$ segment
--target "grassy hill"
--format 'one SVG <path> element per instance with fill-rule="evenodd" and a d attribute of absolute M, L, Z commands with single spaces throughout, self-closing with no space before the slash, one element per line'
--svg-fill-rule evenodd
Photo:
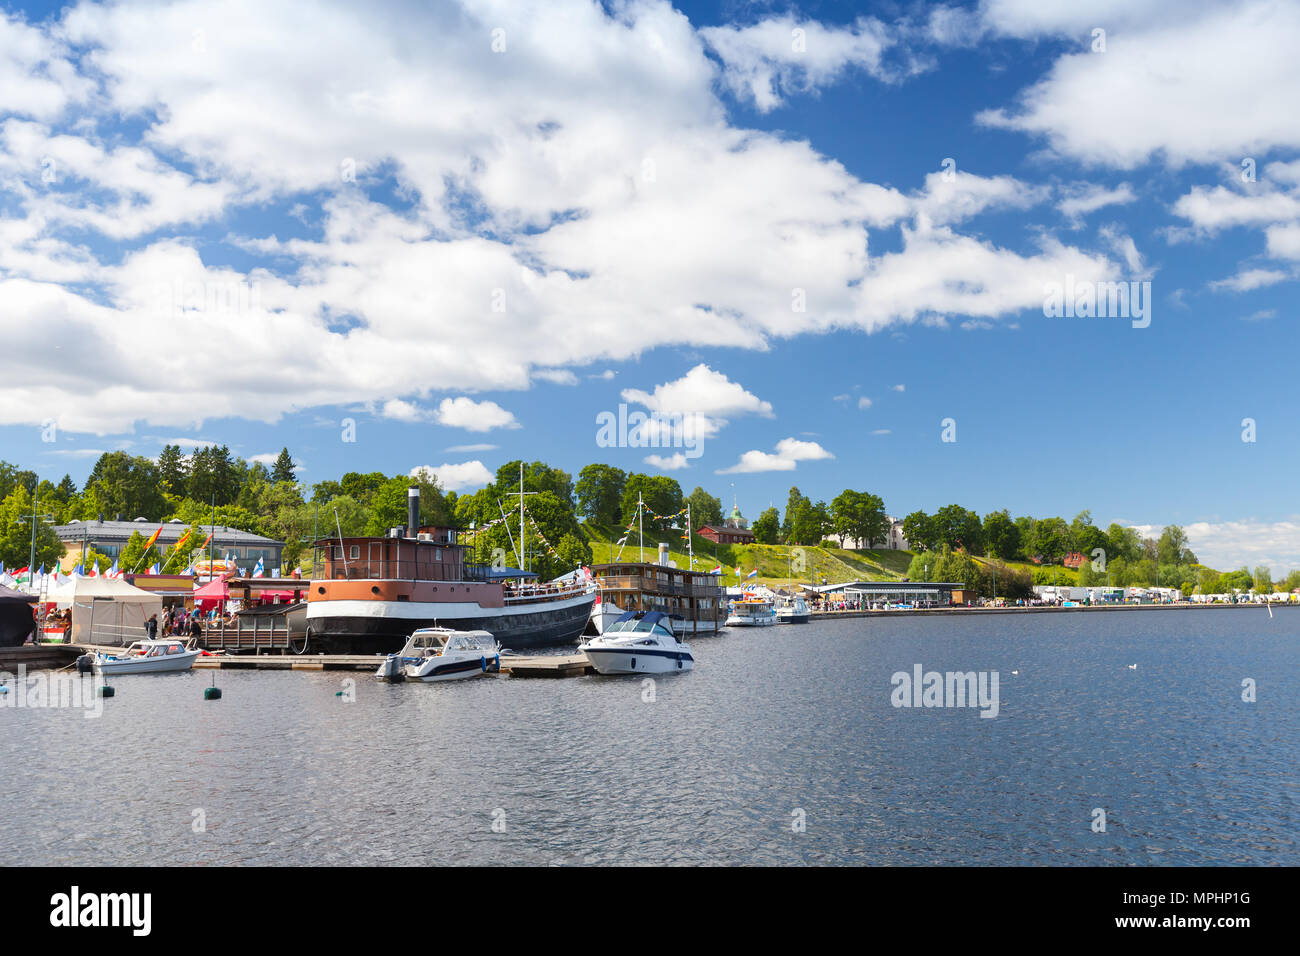
<path fill-rule="evenodd" d="M 720 545 L 694 534 L 692 538 L 696 570 L 709 570 L 719 563 L 723 566 L 722 581 L 726 584 L 736 584 L 738 566 L 744 575 L 758 567 L 758 581 L 773 587 L 784 585 L 790 578 L 796 582 L 823 581 L 841 583 L 854 580 L 898 580 L 904 576 L 912 557 L 908 551 L 870 550 L 754 544 L 745 546 Z M 644 544 L 644 561 L 656 561 L 660 540 L 670 544 L 670 557 L 681 569 L 690 566 L 686 544 L 678 531 L 652 532 L 647 528 Z M 592 549 L 594 563 L 612 562 L 619 550 L 615 542 L 623 530 L 583 523 L 582 528 Z M 638 560 L 638 536 L 633 530 L 622 553 L 622 560 Z"/>

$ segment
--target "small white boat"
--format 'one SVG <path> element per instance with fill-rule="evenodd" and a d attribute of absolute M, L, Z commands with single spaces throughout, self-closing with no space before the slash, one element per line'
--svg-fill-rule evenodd
<path fill-rule="evenodd" d="M 590 615 L 591 626 L 597 635 L 603 634 L 606 627 L 618 620 L 624 612 L 613 600 L 606 598 L 598 592 L 596 600 L 592 607 Z"/>
<path fill-rule="evenodd" d="M 415 630 L 401 651 L 387 657 L 376 673 L 376 677 L 393 682 L 408 680 L 430 682 L 462 679 L 500 671 L 500 648 L 492 634 L 484 630 L 460 631 L 439 627 Z"/>
<path fill-rule="evenodd" d="M 157 639 L 134 642 L 120 654 L 108 654 L 100 651 L 87 656 L 89 668 L 98 673 L 110 675 L 148 673 L 182 672 L 190 670 L 194 661 L 202 652 L 198 649 L 188 649 L 182 641 L 171 639 Z"/>
<path fill-rule="evenodd" d="M 801 624 L 810 622 L 811 613 L 801 596 L 796 595 L 792 598 L 783 599 L 780 605 L 776 610 L 777 624 Z"/>
<path fill-rule="evenodd" d="M 730 614 L 725 623 L 725 627 L 757 627 L 774 626 L 777 622 L 777 615 L 772 602 L 754 595 L 747 594 L 740 600 L 732 601 L 729 606 Z"/>
<path fill-rule="evenodd" d="M 584 643 L 579 648 L 600 674 L 657 674 L 692 670 L 694 661 L 689 644 L 679 641 L 673 632 L 668 616 L 660 612 L 626 612 L 616 621 L 609 624 L 603 634 Z"/>

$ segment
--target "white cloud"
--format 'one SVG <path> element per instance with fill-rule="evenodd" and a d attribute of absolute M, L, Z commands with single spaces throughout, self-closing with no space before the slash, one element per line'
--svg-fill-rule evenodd
<path fill-rule="evenodd" d="M 410 471 L 411 477 L 417 477 L 422 474 L 430 474 L 436 478 L 440 487 L 445 490 L 459 492 L 483 487 L 494 482 L 495 476 L 478 459 L 455 464 L 447 463 L 437 466 L 418 466 Z"/>
<path fill-rule="evenodd" d="M 905 391 L 905 384 L 897 384 L 892 386 L 892 390 L 896 391 L 901 393 Z"/>
<path fill-rule="evenodd" d="M 1101 208 L 1111 205 L 1131 203 L 1138 198 L 1128 183 L 1123 183 L 1114 188 L 1086 183 L 1077 183 L 1065 190 L 1065 197 L 1056 206 L 1066 218 L 1071 220 L 1077 225 L 1081 224 L 1082 217 Z"/>
<path fill-rule="evenodd" d="M 448 453 L 470 453 L 483 452 L 496 450 L 500 447 L 496 444 L 484 443 L 475 443 L 473 444 L 467 444 L 451 446 L 445 449 Z"/>
<path fill-rule="evenodd" d="M 1175 166 L 1190 162 L 1220 162 L 1224 156 L 1259 156 L 1273 148 L 1300 148 L 1300 125 L 1293 121 L 1294 105 L 1300 94 L 1300 59 L 1294 54 L 1294 38 L 1300 34 L 1300 6 L 1288 0 L 1257 0 L 1241 3 L 1105 0 L 1104 5 L 1016 2 L 990 2 L 984 10 L 987 24 L 1005 34 L 1024 37 L 1052 36 L 1074 38 L 1078 51 L 1062 55 L 1043 79 L 1022 93 L 1017 109 L 984 111 L 978 118 L 986 124 L 1045 136 L 1054 151 L 1086 162 L 1129 168 L 1157 157 Z M 1106 28 L 1105 52 L 1091 52 L 1091 29 Z"/>
<path fill-rule="evenodd" d="M 381 411 L 383 417 L 403 422 L 412 423 L 426 420 L 429 415 L 426 411 L 413 404 L 401 399 L 390 399 L 383 404 Z"/>
<path fill-rule="evenodd" d="M 1241 271 L 1229 278 L 1209 282 L 1209 288 L 1214 291 L 1223 291 L 1244 292 L 1275 284 L 1291 278 L 1290 274 L 1283 271 L 1267 269 L 1250 269 Z"/>
<path fill-rule="evenodd" d="M 689 461 L 684 453 L 679 452 L 666 457 L 656 454 L 649 455 L 644 459 L 646 463 L 665 471 L 670 471 L 683 469 L 689 467 Z"/>
<path fill-rule="evenodd" d="M 577 376 L 572 371 L 565 369 L 537 369 L 532 372 L 534 378 L 551 384 L 567 386 L 574 386 L 578 384 Z"/>
<path fill-rule="evenodd" d="M 871 434 L 876 435 L 888 435 L 892 433 L 892 429 L 876 429 L 871 432 Z"/>
<path fill-rule="evenodd" d="M 1300 224 L 1270 226 L 1265 232 L 1269 255 L 1278 258 L 1293 260 L 1300 260 Z"/>
<path fill-rule="evenodd" d="M 625 401 L 640 404 L 663 415 L 694 413 L 714 418 L 723 418 L 746 414 L 772 417 L 773 411 L 770 403 L 759 398 L 728 378 L 724 373 L 715 371 L 704 363 L 691 368 L 682 378 L 657 385 L 651 393 L 636 389 L 624 389 L 621 394 Z"/>
<path fill-rule="evenodd" d="M 835 457 L 817 442 L 802 441 L 792 438 L 785 438 L 778 442 L 774 453 L 752 450 L 744 452 L 737 464 L 725 469 L 719 470 L 718 474 L 767 472 L 772 471 L 793 471 L 799 461 L 823 460 Z"/>
<path fill-rule="evenodd" d="M 376 5 L 195 0 L 173 6 L 126 0 L 112 5 L 81 4 L 42 27 L 6 28 L 20 39 L 0 42 L 0 81 L 13 62 L 45 81 L 3 126 L 0 154 L 5 173 L 24 170 L 0 220 L 0 327 L 10 359 L 0 390 L 0 424 L 38 422 L 55 408 L 63 430 L 121 434 L 141 421 L 180 428 L 227 416 L 271 423 L 290 411 L 354 403 L 418 421 L 424 413 L 406 396 L 516 390 L 591 364 L 627 361 L 664 345 L 764 348 L 791 336 L 848 327 L 870 331 L 936 314 L 992 319 L 1040 303 L 1043 285 L 1064 273 L 1104 272 L 1105 261 L 1043 238 L 1040 254 L 1021 255 L 946 228 L 986 208 L 1024 208 L 1038 193 L 1006 177 L 960 177 L 951 196 L 929 180 L 916 196 L 862 180 L 805 141 L 731 126 L 716 90 L 718 69 L 686 17 L 662 0 L 638 0 L 613 12 L 592 3 Z M 263 234 L 224 237 L 260 266 L 243 271 L 195 226 L 251 208 L 304 206 L 315 213 L 305 239 Z M 812 70 L 792 68 L 791 82 L 824 82 L 862 59 L 867 29 L 808 31 Z M 220 376 L 159 380 L 151 372 L 162 356 L 186 356 L 214 338 L 239 359 Z M 48 147 L 82 179 L 51 196 L 24 165 Z M 895 227 L 911 215 L 903 251 L 868 258 L 869 230 Z M 410 205 L 394 210 L 369 198 L 385 176 Z M 477 408 L 471 423 L 509 428 L 514 417 Z M 485 39 L 496 26 L 507 32 L 508 55 L 489 54 Z M 121 136 L 100 134 L 124 115 L 134 120 Z M 791 309 L 792 288 L 808 298 L 805 312 Z M 436 58 L 418 37 L 441 38 Z"/>
<path fill-rule="evenodd" d="M 1263 310 L 1259 310 L 1249 315 L 1242 317 L 1244 321 L 1252 322 L 1265 321 L 1274 318 L 1277 314 L 1275 309 L 1267 309 Z"/>
<path fill-rule="evenodd" d="M 442 399 L 435 416 L 438 422 L 447 426 L 461 428 L 471 431 L 487 431 L 498 428 L 513 429 L 521 427 L 513 414 L 496 403 L 491 401 L 476 402 L 468 397 Z"/>
<path fill-rule="evenodd" d="M 1271 567 L 1274 577 L 1279 577 L 1293 569 L 1300 568 L 1300 516 L 1289 516 L 1285 520 L 1269 522 L 1251 518 L 1232 521 L 1200 521 L 1182 526 L 1188 537 L 1189 546 L 1201 563 L 1221 571 L 1234 570 L 1243 566 L 1252 570 L 1259 565 Z M 1134 525 L 1146 537 L 1158 536 L 1162 529 L 1153 525 Z"/>
<path fill-rule="evenodd" d="M 798 21 L 790 14 L 743 27 L 729 26 L 701 28 L 700 35 L 722 60 L 724 80 L 739 97 L 750 100 L 760 112 L 767 112 L 781 105 L 786 95 L 809 92 L 835 82 L 852 68 L 860 69 L 879 79 L 891 80 L 919 69 L 914 63 L 899 70 L 886 67 L 882 61 L 885 50 L 895 42 L 886 26 L 876 19 L 860 18 L 850 26 L 830 27 L 815 21 Z"/>
<path fill-rule="evenodd" d="M 912 212 L 929 225 L 949 225 L 969 219 L 990 208 L 1027 209 L 1045 200 L 1051 192 L 1047 187 L 1033 186 L 1009 176 L 986 177 L 963 171 L 946 172 L 936 171 L 926 175 L 923 188 L 912 200 Z"/>
<path fill-rule="evenodd" d="M 860 410 L 865 409 L 869 409 L 873 403 L 871 399 L 866 397 L 861 397 L 858 401 L 858 407 Z"/>

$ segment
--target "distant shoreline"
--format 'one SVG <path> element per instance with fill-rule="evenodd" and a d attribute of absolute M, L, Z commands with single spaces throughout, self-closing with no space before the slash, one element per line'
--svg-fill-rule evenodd
<path fill-rule="evenodd" d="M 929 615 L 998 614 L 1017 614 L 1100 611 L 1250 609 L 1267 611 L 1269 605 L 1262 603 L 1220 603 L 1216 604 L 1183 602 L 1172 604 L 1107 604 L 1067 607 L 1051 606 L 959 607 L 921 608 L 885 610 L 848 610 L 812 611 L 812 620 L 867 617 Z M 1296 606 L 1289 604 L 1274 602 L 1273 606 L 1279 609 Z"/>

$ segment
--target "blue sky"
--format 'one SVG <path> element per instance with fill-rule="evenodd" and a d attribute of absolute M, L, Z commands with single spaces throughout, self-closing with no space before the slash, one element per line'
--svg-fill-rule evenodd
<path fill-rule="evenodd" d="M 10 7 L 0 29 L 0 283 L 9 353 L 0 398 L 0 458 L 80 482 L 102 449 L 153 455 L 168 441 L 225 443 L 246 459 L 291 448 L 309 482 L 355 470 L 403 473 L 425 465 L 464 491 L 511 458 L 542 459 L 575 472 L 592 460 L 671 475 L 756 513 L 791 487 L 827 501 L 846 486 L 880 493 L 894 515 L 956 502 L 977 510 L 1066 516 L 1088 507 L 1098 522 L 1188 526 L 1194 549 L 1211 564 L 1300 566 L 1300 518 L 1294 502 L 1295 290 L 1300 268 L 1300 130 L 1291 121 L 1300 72 L 1284 40 L 1300 26 L 1294 3 L 1059 3 L 1000 0 L 964 5 L 540 4 L 380 5 L 364 20 L 344 6 L 188 3 Z M 654 448 L 597 446 L 596 416 L 621 404 L 687 418 L 704 435 L 699 458 L 646 463 Z M 1079 283 L 1150 282 L 1149 326 L 1121 317 L 1047 317 L 1042 299 L 1069 275 Z M 944 419 L 956 421 L 956 441 L 941 441 Z"/>

